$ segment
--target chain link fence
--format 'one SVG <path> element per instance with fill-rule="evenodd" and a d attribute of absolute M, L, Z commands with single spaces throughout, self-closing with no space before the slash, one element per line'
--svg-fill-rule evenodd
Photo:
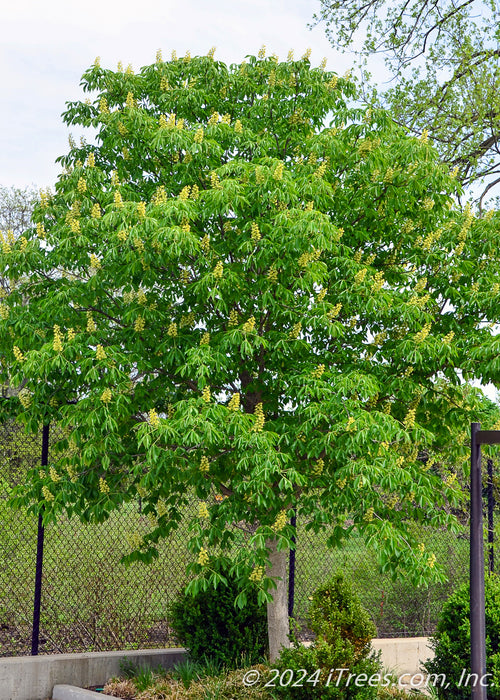
<path fill-rule="evenodd" d="M 159 546 L 159 558 L 149 565 L 136 562 L 126 567 L 119 561 L 129 550 L 126 534 L 148 530 L 148 519 L 140 512 L 140 503 L 134 502 L 123 507 L 102 524 L 83 524 L 76 518 L 63 517 L 45 527 L 38 653 L 62 653 L 176 646 L 175 638 L 168 622 L 168 608 L 186 581 L 185 569 L 192 556 L 187 549 L 187 522 Z M 446 566 L 449 582 L 418 590 L 404 581 L 393 581 L 390 576 L 379 574 L 374 551 L 366 548 L 361 538 L 353 536 L 342 550 L 331 550 L 326 545 L 327 533 L 316 535 L 307 531 L 297 522 L 293 616 L 303 625 L 303 635 L 307 638 L 307 611 L 310 595 L 336 570 L 341 569 L 350 576 L 363 603 L 372 615 L 379 637 L 426 636 L 433 633 L 443 601 L 457 585 L 468 579 L 469 544 L 467 530 L 457 536 L 446 532 L 428 531 L 426 544 Z M 7 501 L 11 488 L 25 479 L 27 469 L 40 465 L 41 441 L 40 436 L 27 436 L 14 422 L 0 424 L 0 657 L 31 654 L 37 539 L 37 521 L 34 516 L 8 508 Z M 49 436 L 53 443 L 58 436 L 53 428 Z"/>

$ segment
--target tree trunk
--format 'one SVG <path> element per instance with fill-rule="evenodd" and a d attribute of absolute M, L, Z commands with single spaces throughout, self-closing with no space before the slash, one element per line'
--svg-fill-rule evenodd
<path fill-rule="evenodd" d="M 287 580 L 287 573 L 288 551 L 277 551 L 275 539 L 267 541 L 266 545 L 270 551 L 270 565 L 267 569 L 267 575 L 275 579 L 277 588 L 271 590 L 273 597 L 273 601 L 267 604 L 268 630 L 270 661 L 273 662 L 279 655 L 281 648 L 290 646 L 289 633 L 288 603 Z"/>

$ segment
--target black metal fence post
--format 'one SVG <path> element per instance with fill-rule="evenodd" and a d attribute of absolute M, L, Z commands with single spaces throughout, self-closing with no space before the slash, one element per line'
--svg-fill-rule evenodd
<path fill-rule="evenodd" d="M 291 518 L 290 523 L 294 529 L 294 534 L 291 539 L 294 547 L 290 549 L 289 558 L 289 571 L 288 594 L 288 617 L 293 619 L 295 591 L 295 574 L 296 552 L 295 545 L 296 547 L 296 512 L 294 509 L 294 513 Z"/>
<path fill-rule="evenodd" d="M 37 546 L 36 564 L 34 597 L 31 654 L 38 655 L 41 602 L 43 559 L 44 535 L 43 516 L 40 512 L 38 519 Z M 42 438 L 41 467 L 48 466 L 48 456 L 49 442 L 50 424 L 43 425 Z"/>
<path fill-rule="evenodd" d="M 480 423 L 471 423 L 471 486 L 470 501 L 471 505 L 470 522 L 470 621 L 472 700 L 487 700 L 485 681 L 486 677 L 485 620 L 484 567 L 483 532 L 482 500 L 481 457 L 481 444 L 477 439 L 477 434 L 480 430 Z"/>
<path fill-rule="evenodd" d="M 487 461 L 487 471 L 488 477 L 487 490 L 488 512 L 488 550 L 489 570 L 491 574 L 494 570 L 494 506 L 495 504 L 493 492 L 493 461 L 490 457 Z"/>

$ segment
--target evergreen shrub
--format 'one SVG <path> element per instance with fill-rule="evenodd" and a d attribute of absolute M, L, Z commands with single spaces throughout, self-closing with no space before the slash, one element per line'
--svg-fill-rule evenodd
<path fill-rule="evenodd" d="M 444 674 L 445 684 L 440 677 L 434 685 L 438 697 L 450 700 L 470 700 L 472 679 L 466 684 L 467 676 L 471 673 L 470 612 L 469 584 L 467 583 L 457 588 L 444 604 L 431 645 L 435 653 L 434 658 L 423 665 L 427 674 Z M 486 672 L 493 675 L 484 680 L 488 683 L 487 695 L 489 700 L 500 700 L 500 578 L 494 574 L 488 574 L 485 578 L 486 663 Z"/>
<path fill-rule="evenodd" d="M 313 698 L 346 700 L 353 698 L 360 700 L 370 700 L 377 696 L 377 677 L 382 681 L 380 655 L 371 651 L 371 639 L 376 635 L 376 628 L 349 583 L 340 572 L 313 593 L 309 612 L 310 626 L 317 638 L 309 648 L 304 647 L 292 636 L 293 646 L 288 649 L 283 649 L 278 660 L 274 665 L 280 674 L 275 681 L 276 690 L 281 697 L 291 700 L 308 700 Z M 288 678 L 287 669 L 294 670 L 293 683 L 287 683 Z M 350 673 L 358 679 L 358 686 L 354 682 L 354 677 L 347 686 L 346 681 Z M 296 686 L 302 669 L 306 672 L 300 686 Z M 330 671 L 333 669 L 347 669 L 342 675 Z"/>
<path fill-rule="evenodd" d="M 222 664 L 229 668 L 236 667 L 242 663 L 251 664 L 262 660 L 268 654 L 267 620 L 266 607 L 257 603 L 257 592 L 247 595 L 247 603 L 243 608 L 235 607 L 235 600 L 240 592 L 237 582 L 225 572 L 221 572 L 227 584 L 199 591 L 194 596 L 183 591 L 171 606 L 169 620 L 179 642 L 188 650 L 190 658 L 194 661 L 204 661 L 209 658 Z"/>

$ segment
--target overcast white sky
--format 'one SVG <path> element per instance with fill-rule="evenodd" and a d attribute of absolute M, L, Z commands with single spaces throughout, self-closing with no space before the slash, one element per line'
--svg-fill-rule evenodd
<path fill-rule="evenodd" d="M 53 161 L 68 150 L 68 131 L 60 119 L 66 101 L 78 99 L 83 95 L 79 85 L 81 74 L 100 56 L 102 65 L 114 69 L 120 59 L 126 67 L 130 62 L 135 70 L 154 61 L 157 49 L 161 48 L 166 59 L 174 48 L 180 56 L 190 49 L 192 55 L 207 53 L 213 45 L 217 47 L 216 57 L 226 62 L 241 62 L 247 54 L 256 54 L 263 43 L 284 60 L 290 48 L 298 56 L 311 46 L 313 64 L 318 65 L 325 56 L 328 60 L 327 68 L 342 74 L 351 66 L 351 59 L 335 51 L 325 37 L 321 26 L 311 31 L 306 27 L 320 6 L 319 0 L 133 0 L 88 0 L 77 2 L 73 0 L 25 0 L 3 4 L 0 46 L 0 82 L 2 91 L 0 115 L 0 186 L 29 186 L 44 187 L 53 185 L 60 169 Z"/>

